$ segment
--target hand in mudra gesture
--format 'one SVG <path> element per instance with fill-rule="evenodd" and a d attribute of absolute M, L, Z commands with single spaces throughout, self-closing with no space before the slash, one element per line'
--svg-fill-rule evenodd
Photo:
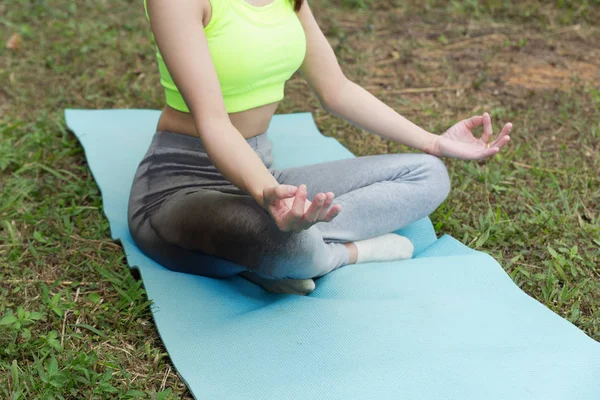
<path fill-rule="evenodd" d="M 263 191 L 264 207 L 268 212 L 280 230 L 286 232 L 290 231 L 297 232 L 308 229 L 313 225 L 319 222 L 329 222 L 337 216 L 341 210 L 341 204 L 331 205 L 335 196 L 332 192 L 322 193 L 316 194 L 312 201 L 307 200 L 307 189 L 305 185 L 301 185 L 298 187 L 290 185 L 278 185 L 273 187 L 268 188 Z"/>
<path fill-rule="evenodd" d="M 440 135 L 434 150 L 434 154 L 441 157 L 447 157 L 464 159 L 469 160 L 481 160 L 492 156 L 499 152 L 502 147 L 507 144 L 510 140 L 509 134 L 512 128 L 512 123 L 507 123 L 495 140 L 492 140 L 493 133 L 492 128 L 491 117 L 487 112 L 480 116 L 474 116 L 468 119 L 462 120 L 447 130 L 444 134 Z M 483 134 L 478 138 L 472 135 L 472 130 L 483 124 Z"/>

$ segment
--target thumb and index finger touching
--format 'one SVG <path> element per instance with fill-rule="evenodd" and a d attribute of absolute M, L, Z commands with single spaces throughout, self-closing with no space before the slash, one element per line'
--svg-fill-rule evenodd
<path fill-rule="evenodd" d="M 469 118 L 464 121 L 467 129 L 471 130 L 482 125 L 483 125 L 483 133 L 481 138 L 485 143 L 489 143 L 491 139 L 493 131 L 492 130 L 491 117 L 487 112 L 482 115 L 477 115 Z"/>
<path fill-rule="evenodd" d="M 487 144 L 496 144 L 501 137 L 508 135 L 508 134 L 512 128 L 512 123 L 507 123 L 503 128 L 498 138 L 492 143 L 493 131 L 491 117 L 489 113 L 486 112 L 481 115 L 477 115 L 465 120 L 466 127 L 470 130 L 476 127 L 483 125 L 483 132 L 481 138 L 482 141 Z"/>

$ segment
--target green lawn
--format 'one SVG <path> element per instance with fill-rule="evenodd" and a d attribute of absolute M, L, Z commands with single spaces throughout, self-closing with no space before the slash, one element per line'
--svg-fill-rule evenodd
<path fill-rule="evenodd" d="M 490 111 L 497 129 L 508 120 L 514 123 L 511 146 L 488 162 L 447 161 L 454 186 L 448 200 L 431 216 L 439 234 L 449 233 L 469 246 L 488 252 L 501 262 L 509 276 L 529 294 L 600 342 L 600 56 L 600 1 L 479 1 L 313 0 L 312 6 L 347 75 L 373 92 L 408 118 L 437 133 L 471 114 Z M 163 96 L 141 1 L 2 0 L 0 12 L 0 398 L 20 399 L 41 398 L 190 398 L 189 394 L 174 370 L 157 335 L 143 287 L 127 269 L 121 248 L 109 240 L 109 225 L 102 212 L 101 199 L 77 140 L 64 127 L 63 108 L 162 108 Z M 279 112 L 312 111 L 322 131 L 343 143 L 357 155 L 404 151 L 408 150 L 357 129 L 325 113 L 300 77 L 293 77 Z"/>

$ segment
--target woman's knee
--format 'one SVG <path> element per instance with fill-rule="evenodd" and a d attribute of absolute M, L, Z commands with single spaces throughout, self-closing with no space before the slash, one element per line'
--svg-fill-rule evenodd
<path fill-rule="evenodd" d="M 443 161 L 439 158 L 435 156 L 423 153 L 421 162 L 424 170 L 425 178 L 428 182 L 428 185 L 431 189 L 431 196 L 439 201 L 438 202 L 440 205 L 447 197 L 451 188 L 451 181 L 446 167 Z"/>

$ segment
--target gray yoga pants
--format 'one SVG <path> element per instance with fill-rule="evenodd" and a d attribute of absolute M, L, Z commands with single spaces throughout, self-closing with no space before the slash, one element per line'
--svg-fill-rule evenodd
<path fill-rule="evenodd" d="M 212 277 L 227 277 L 249 270 L 267 278 L 277 279 L 286 278 L 303 279 L 321 276 L 349 262 L 349 252 L 342 243 L 365 239 L 392 232 L 428 215 L 442 203 L 449 193 L 450 185 L 446 169 L 441 159 L 425 154 L 390 154 L 361 157 L 281 170 L 275 169 L 271 152 L 272 144 L 265 133 L 246 140 L 279 183 L 294 185 L 307 184 L 309 201 L 319 192 L 333 192 L 336 196 L 334 202 L 342 205 L 341 213 L 330 223 L 321 222 L 300 233 L 280 231 L 265 210 L 250 197 L 225 179 L 209 160 L 200 138 L 167 131 L 159 131 L 154 136 L 150 147 L 137 170 L 129 199 L 128 222 L 132 237 L 140 249 L 151 258 L 171 270 Z"/>

